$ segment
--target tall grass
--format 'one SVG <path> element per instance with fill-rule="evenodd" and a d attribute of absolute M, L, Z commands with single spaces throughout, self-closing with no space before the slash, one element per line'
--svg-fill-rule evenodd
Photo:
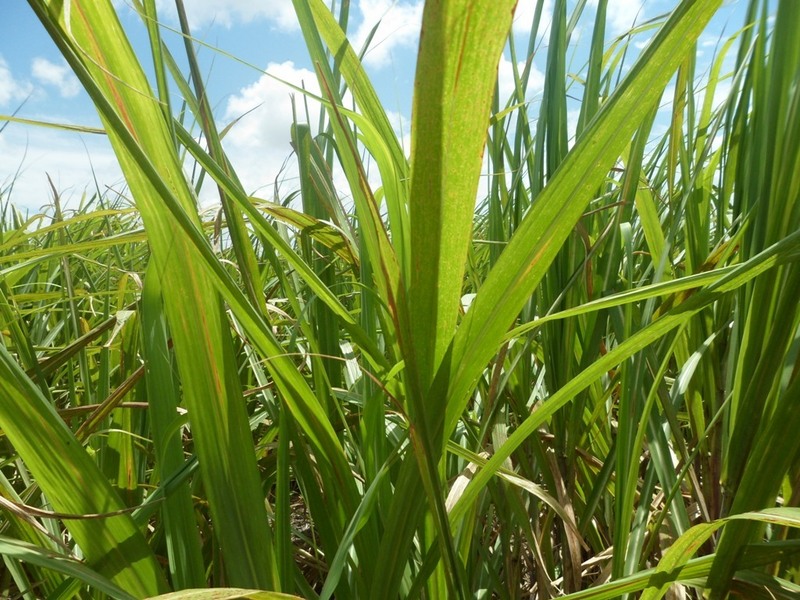
<path fill-rule="evenodd" d="M 237 588 L 226 597 L 279 597 L 266 590 L 312 598 L 534 598 L 702 597 L 794 598 L 798 593 L 799 337 L 800 151 L 800 5 L 782 0 L 771 22 L 767 2 L 752 0 L 741 29 L 721 44 L 710 72 L 697 72 L 697 40 L 722 2 L 683 0 L 670 13 L 640 26 L 654 35 L 635 63 L 626 63 L 631 37 L 612 40 L 605 28 L 609 2 L 599 0 L 584 68 L 569 66 L 570 42 L 587 3 L 556 0 L 550 16 L 538 1 L 526 49 L 509 36 L 514 0 L 428 1 L 424 9 L 408 158 L 347 36 L 349 2 L 333 13 L 321 0 L 293 0 L 326 110 L 321 124 L 295 123 L 290 133 L 299 171 L 299 202 L 281 207 L 245 193 L 208 104 L 183 3 L 177 2 L 191 77 L 183 78 L 161 36 L 155 0 L 134 3 L 150 33 L 150 56 L 135 55 L 110 0 L 28 1 L 94 102 L 126 178 L 133 206 L 98 194 L 66 214 L 54 189 L 54 212 L 27 221 L 3 198 L 0 377 L 3 594 L 28 598 L 137 598 L 207 587 Z M 198 211 L 196 184 L 183 174 L 187 154 L 218 191 L 221 210 L 215 219 Z M 505 47 L 513 57 L 514 91 L 505 99 L 496 90 L 498 60 Z M 547 68 L 541 102 L 526 98 L 533 57 Z M 569 140 L 570 97 L 581 99 L 575 139 Z M 330 173 L 343 171 L 352 203 L 343 203 Z M 552 16 L 546 51 L 536 41 L 541 20 Z M 381 173 L 377 187 L 366 175 L 367 154 Z M 728 78 L 732 89 L 720 106 L 713 99 Z"/>

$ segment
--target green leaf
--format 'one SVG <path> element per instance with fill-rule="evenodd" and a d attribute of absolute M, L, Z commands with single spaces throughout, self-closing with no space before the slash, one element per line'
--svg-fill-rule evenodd
<path fill-rule="evenodd" d="M 134 600 L 137 596 L 132 595 L 121 587 L 89 567 L 84 563 L 71 558 L 18 540 L 0 537 L 0 554 L 18 559 L 27 563 L 40 566 L 74 578 L 118 600 Z"/>
<path fill-rule="evenodd" d="M 171 281 L 164 300 L 194 438 L 217 535 L 225 556 L 226 570 L 232 583 L 267 588 L 276 587 L 274 557 L 249 426 L 233 356 L 233 349 L 222 302 L 205 267 L 199 262 L 191 240 L 177 223 L 164 203 L 165 196 L 177 199 L 180 209 L 198 231 L 200 225 L 191 191 L 186 182 L 171 135 L 171 119 L 166 117 L 158 100 L 151 93 L 147 79 L 126 38 L 113 7 L 108 0 L 88 3 L 81 0 L 70 1 L 68 15 L 64 5 L 41 0 L 30 3 L 94 101 L 143 219 L 154 260 L 160 276 Z"/>
<path fill-rule="evenodd" d="M 299 599 L 302 597 L 287 594 L 235 588 L 221 588 L 212 590 L 187 590 L 165 594 L 154 597 L 148 600 L 282 600 Z"/>
<path fill-rule="evenodd" d="M 0 405 L 0 426 L 28 467 L 58 513 L 86 515 L 90 517 L 65 521 L 68 529 L 79 545 L 91 568 L 121 588 L 139 596 L 157 593 L 166 589 L 166 582 L 154 555 L 140 531 L 134 524 L 129 514 L 123 513 L 108 517 L 91 517 L 92 515 L 112 513 L 125 508 L 99 469 L 39 390 L 21 369 L 5 347 L 0 346 L 0 392 L 4 400 Z"/>

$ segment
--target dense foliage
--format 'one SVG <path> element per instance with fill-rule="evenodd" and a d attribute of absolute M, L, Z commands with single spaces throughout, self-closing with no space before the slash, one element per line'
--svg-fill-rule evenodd
<path fill-rule="evenodd" d="M 290 133 L 301 179 L 297 198 L 275 203 L 247 195 L 225 154 L 223 134 L 208 106 L 186 18 L 182 21 L 191 76 L 182 76 L 162 39 L 154 0 L 135 1 L 151 37 L 151 56 L 135 56 L 109 0 L 28 0 L 94 102 L 126 177 L 131 200 L 102 193 L 64 211 L 56 189 L 50 213 L 25 218 L 2 190 L 0 353 L 0 552 L 3 556 L 2 596 L 32 598 L 138 598 L 208 586 L 284 592 L 310 598 L 534 598 L 699 597 L 796 598 L 800 592 L 800 460 L 800 43 L 800 2 L 751 0 L 742 28 L 720 44 L 710 73 L 696 72 L 697 41 L 722 0 L 683 0 L 669 14 L 640 26 L 654 36 L 633 65 L 625 60 L 632 34 L 610 41 L 605 24 L 609 2 L 598 0 L 587 65 L 567 71 L 570 39 L 586 3 L 555 0 L 546 49 L 536 45 L 544 1 L 539 0 L 524 55 L 509 36 L 514 0 L 425 2 L 408 157 L 346 35 L 348 1 L 333 14 L 322 0 L 293 0 L 327 111 L 322 125 L 297 122 Z M 496 94 L 497 64 L 505 47 L 513 59 L 515 90 L 509 99 Z M 526 98 L 533 54 L 547 69 L 541 102 Z M 197 210 L 199 185 L 219 186 L 219 212 Z M 574 139 L 567 132 L 572 101 L 580 107 Z M 664 134 L 658 133 L 660 103 L 671 105 Z M 334 189 L 333 171 L 343 172 L 348 189 Z M 380 182 L 367 176 L 366 157 L 379 170 Z M 240 590 L 226 597 L 279 597 Z"/>

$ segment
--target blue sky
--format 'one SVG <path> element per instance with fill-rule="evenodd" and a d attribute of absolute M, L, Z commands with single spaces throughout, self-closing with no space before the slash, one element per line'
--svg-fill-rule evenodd
<path fill-rule="evenodd" d="M 291 89 L 264 75 L 264 71 L 296 84 L 304 83 L 312 91 L 317 87 L 290 0 L 185 0 L 195 37 L 242 60 L 234 60 L 205 46 L 198 50 L 217 118 L 222 126 L 253 108 L 231 131 L 224 144 L 247 190 L 272 199 L 274 180 L 282 175 L 281 196 L 292 191 L 291 167 L 281 171 L 290 152 L 288 140 L 291 121 Z M 102 136 L 71 133 L 11 123 L 0 134 L 0 189 L 7 189 L 13 180 L 12 202 L 35 213 L 51 201 L 47 173 L 64 198 L 74 205 L 84 193 L 93 194 L 96 180 L 101 189 L 125 190 L 109 145 Z M 0 10 L 0 116 L 17 111 L 20 117 L 62 123 L 98 126 L 99 121 L 92 105 L 25 1 L 6 0 Z M 407 133 L 422 0 L 352 0 L 349 34 L 358 48 L 374 25 L 382 22 L 364 63 L 397 128 Z M 609 0 L 609 25 L 612 35 L 670 10 L 678 2 L 670 0 Z M 708 64 L 721 35 L 728 36 L 741 26 L 746 0 L 728 0 L 699 42 L 698 73 Z M 147 60 L 147 41 L 139 17 L 123 2 L 115 0 L 123 23 L 141 59 Z M 590 0 L 576 34 L 573 70 L 578 70 L 585 61 L 586 49 L 580 39 L 588 39 L 596 1 Z M 515 30 L 527 36 L 535 0 L 519 0 Z M 543 60 L 538 59 L 528 95 L 533 102 L 541 91 Z M 158 0 L 166 27 L 176 27 L 171 2 Z M 501 89 L 511 83 L 511 64 L 506 54 L 500 64 Z M 164 35 L 177 58 L 183 54 L 178 36 L 165 29 Z M 649 32 L 636 37 L 632 50 L 645 46 Z M 549 12 L 553 0 L 545 0 L 545 13 Z M 546 22 L 539 33 L 546 35 Z"/>

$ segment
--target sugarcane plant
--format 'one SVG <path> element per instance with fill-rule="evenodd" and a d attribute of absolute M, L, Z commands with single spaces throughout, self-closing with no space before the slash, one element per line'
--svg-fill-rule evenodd
<path fill-rule="evenodd" d="M 424 5 L 412 107 L 410 148 L 407 153 L 347 34 L 350 3 L 292 0 L 320 92 L 294 88 L 295 95 L 324 108 L 315 124 L 298 117 L 288 133 L 299 174 L 297 191 L 281 199 L 249 195 L 225 151 L 225 134 L 238 123 L 220 124 L 212 111 L 183 1 L 176 2 L 186 74 L 165 40 L 155 0 L 133 0 L 149 36 L 149 56 L 136 56 L 111 0 L 29 0 L 29 4 L 94 103 L 103 127 L 82 131 L 108 137 L 125 177 L 126 192 L 91 194 L 70 212 L 53 186 L 52 213 L 26 217 L 14 207 L 9 189 L 0 190 L 2 278 L 0 533 L 4 593 L 27 598 L 283 598 L 610 598 L 674 594 L 793 598 L 799 593 L 800 309 L 800 44 L 800 4 L 751 0 L 739 30 L 720 42 L 710 71 L 697 72 L 697 43 L 722 0 L 681 0 L 667 13 L 610 40 L 606 28 L 609 1 L 597 0 L 586 65 L 570 65 L 570 44 L 587 4 L 537 0 L 525 49 L 512 28 L 516 0 L 428 0 Z M 514 86 L 508 99 L 500 96 L 497 68 L 504 51 L 511 56 Z M 547 67 L 540 99 L 527 97 L 534 60 Z M 219 207 L 210 213 L 197 201 L 201 188 L 214 188 Z M 627 58 L 636 35 L 653 36 L 632 64 Z M 574 136 L 569 131 L 573 103 L 580 102 Z M 544 19 L 549 19 L 546 48 L 538 44 Z"/>

